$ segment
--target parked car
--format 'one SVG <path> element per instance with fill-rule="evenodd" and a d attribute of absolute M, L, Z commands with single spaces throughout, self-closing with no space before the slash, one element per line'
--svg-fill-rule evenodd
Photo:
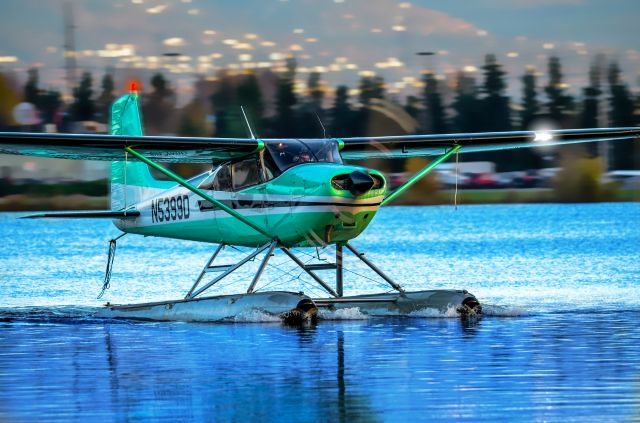
<path fill-rule="evenodd" d="M 538 170 L 528 170 L 513 180 L 513 186 L 519 188 L 533 188 L 539 186 L 542 178 L 538 174 Z"/>
<path fill-rule="evenodd" d="M 477 189 L 482 189 L 497 188 L 497 181 L 494 173 L 477 173 L 475 174 L 471 174 L 466 184 L 466 188 Z"/>

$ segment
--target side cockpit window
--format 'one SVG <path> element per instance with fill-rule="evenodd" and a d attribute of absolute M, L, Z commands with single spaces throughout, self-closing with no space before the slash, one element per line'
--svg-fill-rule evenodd
<path fill-rule="evenodd" d="M 215 175 L 213 171 L 209 173 L 208 174 L 197 186 L 199 189 L 204 190 L 213 190 L 213 183 Z"/>
<path fill-rule="evenodd" d="M 257 157 L 254 156 L 235 163 L 231 166 L 232 170 L 232 182 L 233 190 L 236 191 L 250 186 L 259 184 L 261 182 L 260 175 L 260 170 L 259 170 Z"/>
<path fill-rule="evenodd" d="M 206 177 L 198 186 L 198 188 L 204 190 L 227 191 L 231 191 L 231 180 L 230 165 L 226 164 L 220 166 L 217 170 L 210 173 Z"/>
<path fill-rule="evenodd" d="M 255 185 L 262 183 L 261 168 L 259 165 L 259 157 L 256 155 L 237 162 L 220 165 L 218 169 L 210 173 L 204 179 L 197 187 L 204 190 L 225 191 L 237 191 Z"/>
<path fill-rule="evenodd" d="M 226 164 L 227 165 L 222 165 L 217 173 L 215 178 L 213 182 L 213 189 L 217 191 L 231 191 L 232 188 L 231 179 L 230 165 Z"/>

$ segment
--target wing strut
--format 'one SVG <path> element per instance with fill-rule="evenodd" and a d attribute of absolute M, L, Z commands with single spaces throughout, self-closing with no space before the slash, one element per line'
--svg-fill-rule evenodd
<path fill-rule="evenodd" d="M 382 202 L 381 206 L 385 205 L 401 194 L 401 193 L 421 179 L 449 157 L 460 149 L 460 145 L 454 145 L 452 148 L 426 166 L 403 184 L 387 195 Z"/>
<path fill-rule="evenodd" d="M 188 189 L 205 200 L 209 201 L 219 208 L 223 210 L 240 221 L 244 223 L 263 235 L 271 239 L 274 239 L 268 232 L 231 208 L 194 186 L 179 176 L 137 152 L 130 147 L 126 147 L 125 150 L 133 155 L 143 162 L 164 174 L 168 177 L 184 187 Z"/>

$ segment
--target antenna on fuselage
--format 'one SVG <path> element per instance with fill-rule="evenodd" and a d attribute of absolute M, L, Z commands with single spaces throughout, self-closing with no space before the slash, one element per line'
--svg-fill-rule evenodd
<path fill-rule="evenodd" d="M 314 112 L 315 115 L 323 131 L 323 138 L 327 138 L 327 135 L 325 127 L 322 122 L 317 112 Z"/>
<path fill-rule="evenodd" d="M 252 139 L 256 139 L 256 137 L 254 134 L 252 129 L 248 118 L 243 107 L 244 106 L 240 106 L 249 132 Z"/>

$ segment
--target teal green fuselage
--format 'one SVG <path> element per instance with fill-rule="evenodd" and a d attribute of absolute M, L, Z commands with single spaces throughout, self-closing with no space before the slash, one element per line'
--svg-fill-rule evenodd
<path fill-rule="evenodd" d="M 332 163 L 308 163 L 294 166 L 270 181 L 238 191 L 205 191 L 213 198 L 224 203 L 264 230 L 269 236 L 261 233 L 194 193 L 179 185 L 169 189 L 146 187 L 147 197 L 133 207 L 141 213 L 137 219 L 115 221 L 116 226 L 125 232 L 145 235 L 242 246 L 256 246 L 263 245 L 277 238 L 282 246 L 312 246 L 345 242 L 358 236 L 368 225 L 377 211 L 386 193 L 386 184 L 360 195 L 354 195 L 348 190 L 338 189 L 330 182 L 334 176 L 348 174 L 355 171 L 363 171 L 383 178 L 379 172 L 361 167 Z"/>

